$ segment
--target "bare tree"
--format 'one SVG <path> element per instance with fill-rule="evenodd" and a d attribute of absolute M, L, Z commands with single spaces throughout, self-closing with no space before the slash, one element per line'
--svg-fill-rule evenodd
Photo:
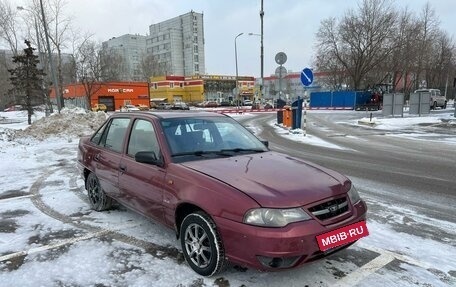
<path fill-rule="evenodd" d="M 53 0 L 45 3 L 44 10 L 46 20 L 46 24 L 41 16 L 40 18 L 41 31 L 44 31 L 44 24 L 49 31 L 48 35 L 50 40 L 53 45 L 51 53 L 56 55 L 56 70 L 59 89 L 59 95 L 63 95 L 63 81 L 64 77 L 63 72 L 62 50 L 68 46 L 66 46 L 69 41 L 69 34 L 71 26 L 71 19 L 65 16 L 64 9 L 66 4 L 66 0 Z M 40 7 L 39 0 L 33 0 L 31 11 L 39 11 Z M 42 33 L 41 35 L 42 39 L 44 38 Z"/>
<path fill-rule="evenodd" d="M 103 47 L 100 52 L 101 58 L 101 62 L 100 64 L 102 69 L 101 71 L 102 73 L 101 78 L 105 81 L 114 81 L 131 80 L 125 78 L 125 61 L 121 54 L 117 50 L 113 48 L 108 49 Z"/>
<path fill-rule="evenodd" d="M 418 49 L 418 55 L 417 62 L 415 68 L 415 79 L 414 83 L 415 89 L 419 88 L 421 86 L 427 86 L 427 83 L 425 83 L 426 77 L 425 72 L 433 59 L 431 59 L 432 47 L 433 43 L 437 36 L 439 22 L 436 17 L 435 12 L 428 1 L 423 8 L 420 16 L 418 21 L 419 25 L 419 33 L 415 43 Z"/>
<path fill-rule="evenodd" d="M 6 42 L 9 46 L 14 55 L 17 55 L 18 51 L 18 26 L 17 11 L 16 7 L 12 7 L 11 3 L 6 0 L 0 0 L 0 38 Z"/>
<path fill-rule="evenodd" d="M 355 90 L 372 84 L 372 80 L 368 78 L 368 74 L 378 67 L 392 52 L 395 46 L 393 39 L 395 33 L 397 14 L 393 8 L 389 0 L 363 0 L 360 4 L 357 12 L 350 10 L 346 13 L 337 26 L 335 19 L 331 19 L 323 21 L 317 35 L 320 60 L 324 53 L 334 56 L 343 67 L 350 78 L 352 86 Z"/>
<path fill-rule="evenodd" d="M 150 77 L 159 76 L 164 74 L 163 70 L 156 59 L 152 54 L 147 53 L 142 55 L 140 63 L 140 72 L 142 80 L 150 82 Z"/>
<path fill-rule="evenodd" d="M 86 103 L 88 110 L 91 106 L 91 99 L 94 94 L 103 87 L 102 78 L 102 68 L 101 51 L 100 45 L 90 39 L 86 38 L 82 42 L 77 48 L 75 55 L 76 74 L 78 80 L 84 87 L 87 102 Z"/>

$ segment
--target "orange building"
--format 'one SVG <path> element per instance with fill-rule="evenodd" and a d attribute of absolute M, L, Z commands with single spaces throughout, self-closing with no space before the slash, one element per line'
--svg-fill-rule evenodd
<path fill-rule="evenodd" d="M 83 84 L 72 84 L 64 86 L 63 92 L 64 96 L 65 106 L 77 106 L 89 109 L 96 104 L 106 104 L 108 111 L 112 111 L 120 109 L 120 107 L 126 104 L 136 105 L 140 104 L 150 106 L 149 87 L 148 82 L 108 82 L 103 83 L 95 84 L 92 89 L 91 103 L 91 107 L 87 107 L 87 102 L 86 91 L 84 88 Z M 51 93 L 50 98 L 55 101 L 55 94 L 52 90 Z"/>

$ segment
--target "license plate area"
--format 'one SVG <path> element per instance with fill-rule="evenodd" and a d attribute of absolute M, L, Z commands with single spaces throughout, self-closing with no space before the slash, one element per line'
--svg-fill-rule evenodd
<path fill-rule="evenodd" d="M 316 236 L 320 251 L 327 253 L 331 252 L 339 246 L 344 245 L 357 240 L 361 238 L 369 235 L 368 229 L 365 221 L 360 221 L 360 222 L 342 227 L 320 235 Z"/>

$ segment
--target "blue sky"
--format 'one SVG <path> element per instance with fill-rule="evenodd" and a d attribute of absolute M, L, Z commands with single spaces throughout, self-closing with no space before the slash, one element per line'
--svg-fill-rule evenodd
<path fill-rule="evenodd" d="M 104 41 L 112 37 L 130 33 L 147 34 L 149 25 L 192 11 L 204 13 L 206 71 L 209 74 L 235 75 L 234 37 L 241 32 L 246 33 L 237 39 L 239 75 L 247 75 L 260 76 L 260 37 L 245 35 L 249 33 L 260 33 L 260 0 L 157 0 L 68 0 L 66 11 L 73 19 L 74 24 L 79 30 L 92 32 L 97 40 Z M 264 0 L 264 34 L 265 76 L 272 74 L 277 66 L 273 58 L 277 52 L 285 52 L 289 59 L 284 65 L 287 69 L 297 72 L 312 65 L 312 59 L 315 48 L 315 35 L 322 20 L 331 17 L 341 17 L 348 9 L 357 7 L 357 0 Z M 454 37 L 456 36 L 456 0 L 431 0 L 430 2 L 441 22 L 441 27 Z M 399 7 L 408 6 L 410 10 L 419 13 L 427 0 L 395 0 L 395 5 Z"/>

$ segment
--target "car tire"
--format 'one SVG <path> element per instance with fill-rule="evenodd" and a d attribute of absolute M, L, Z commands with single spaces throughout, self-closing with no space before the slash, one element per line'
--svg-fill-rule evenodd
<path fill-rule="evenodd" d="M 432 108 L 434 110 L 435 110 L 437 106 L 437 102 L 434 102 Z"/>
<path fill-rule="evenodd" d="M 446 100 L 442 108 L 443 109 L 447 109 L 447 103 Z"/>
<path fill-rule="evenodd" d="M 86 183 L 86 189 L 88 193 L 89 201 L 93 210 L 102 211 L 110 209 L 112 205 L 112 199 L 106 195 L 106 194 L 102 189 L 100 185 L 99 181 L 97 177 L 94 173 L 90 173 L 87 178 Z"/>
<path fill-rule="evenodd" d="M 200 212 L 191 213 L 184 218 L 180 228 L 180 239 L 183 253 L 186 261 L 195 272 L 203 276 L 212 276 L 223 271 L 226 264 L 224 247 L 220 236 L 216 228 L 214 221 L 205 213 L 200 211 Z"/>

